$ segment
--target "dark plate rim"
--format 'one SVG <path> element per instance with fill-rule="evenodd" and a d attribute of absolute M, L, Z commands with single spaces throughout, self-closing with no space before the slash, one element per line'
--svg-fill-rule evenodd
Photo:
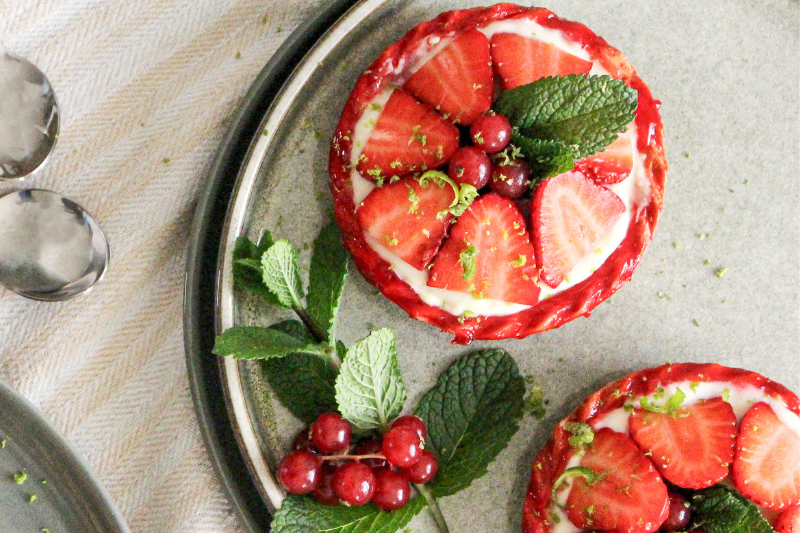
<path fill-rule="evenodd" d="M 69 477 L 70 483 L 64 487 L 71 487 L 65 495 L 67 500 L 71 502 L 75 514 L 86 518 L 87 522 L 100 531 L 111 533 L 130 533 L 130 529 L 113 499 L 104 487 L 88 464 L 72 445 L 35 406 L 4 382 L 0 380 L 0 405 L 3 409 L 5 417 L 11 418 L 17 428 L 25 432 L 31 440 L 30 444 L 40 453 L 46 454 L 41 459 L 43 463 L 58 465 L 59 470 Z"/>
<path fill-rule="evenodd" d="M 231 504 L 248 532 L 253 533 L 268 531 L 271 515 L 249 473 L 245 458 L 241 456 L 225 400 L 218 358 L 212 352 L 214 336 L 207 333 L 215 331 L 217 296 L 217 266 L 227 210 L 241 170 L 262 119 L 290 73 L 328 28 L 354 4 L 356 0 L 331 0 L 313 17 L 302 23 L 282 44 L 262 70 L 243 99 L 212 163 L 204 190 L 200 193 L 190 234 L 186 262 L 183 314 L 184 341 L 189 383 L 199 427 L 215 471 Z"/>

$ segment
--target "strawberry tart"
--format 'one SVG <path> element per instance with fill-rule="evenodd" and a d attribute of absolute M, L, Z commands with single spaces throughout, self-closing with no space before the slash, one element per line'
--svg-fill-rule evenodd
<path fill-rule="evenodd" d="M 547 9 L 502 4 L 448 12 L 417 26 L 385 50 L 361 75 L 346 103 L 332 141 L 329 170 L 336 214 L 345 244 L 365 278 L 412 316 L 456 335 L 454 342 L 521 337 L 555 328 L 590 311 L 629 280 L 654 232 L 662 205 L 667 166 L 658 103 L 623 55 L 581 24 L 559 18 Z"/>
<path fill-rule="evenodd" d="M 573 413 L 557 425 L 552 436 L 534 462 L 523 511 L 523 532 L 528 533 L 575 532 L 588 530 L 645 533 L 656 531 L 702 531 L 706 533 L 800 531 L 800 399 L 788 389 L 753 372 L 710 364 L 683 363 L 641 370 L 609 384 L 587 398 Z"/>

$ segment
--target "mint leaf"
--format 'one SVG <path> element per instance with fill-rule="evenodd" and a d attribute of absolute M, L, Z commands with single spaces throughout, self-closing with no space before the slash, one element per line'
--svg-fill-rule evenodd
<path fill-rule="evenodd" d="M 216 355 L 227 356 L 232 356 L 239 359 L 265 359 L 275 357 L 282 357 L 289 353 L 305 353 L 315 355 L 325 355 L 325 345 L 318 344 L 298 339 L 291 335 L 279 330 L 270 328 L 243 326 L 234 326 L 217 337 L 213 351 Z"/>
<path fill-rule="evenodd" d="M 270 231 L 265 231 L 257 245 L 245 237 L 239 237 L 236 242 L 233 253 L 233 263 L 232 267 L 235 287 L 262 296 L 270 303 L 274 305 L 279 305 L 277 298 L 264 286 L 261 265 L 261 257 L 273 243 Z"/>
<path fill-rule="evenodd" d="M 385 328 L 371 332 L 369 336 L 357 342 L 348 350 L 336 382 L 336 398 L 341 415 L 359 429 L 388 429 L 389 421 L 399 415 L 402 410 L 406 397 L 406 391 L 397 361 L 394 334 L 390 329 Z"/>
<path fill-rule="evenodd" d="M 690 497 L 693 510 L 692 517 L 692 524 L 686 531 L 700 530 L 706 533 L 771 533 L 772 529 L 768 522 L 762 517 L 757 507 L 736 492 L 721 485 L 716 485 L 707 489 L 697 491 Z"/>
<path fill-rule="evenodd" d="M 573 150 L 561 141 L 536 139 L 530 138 L 516 133 L 512 135 L 511 143 L 519 149 L 531 170 L 532 176 L 542 178 L 555 176 L 574 169 Z M 534 180 L 530 186 L 533 190 L 540 180 Z"/>
<path fill-rule="evenodd" d="M 495 111 L 506 116 L 521 136 L 544 141 L 556 141 L 570 148 L 574 159 L 589 156 L 611 144 L 635 117 L 635 113 L 638 103 L 638 93 L 623 82 L 607 76 L 568 75 L 542 78 L 532 83 L 503 92 L 494 107 Z"/>
<path fill-rule="evenodd" d="M 426 424 L 428 431 L 429 449 L 436 454 L 439 462 L 439 472 L 432 485 L 433 495 L 440 497 L 453 494 L 469 486 L 473 481 L 486 473 L 489 464 L 506 446 L 518 429 L 523 412 L 525 385 L 514 360 L 504 350 L 491 349 L 474 352 L 454 362 L 439 378 L 436 386 L 423 396 L 416 412 Z"/>
<path fill-rule="evenodd" d="M 333 344 L 335 337 L 335 331 L 336 317 L 348 270 L 348 256 L 341 244 L 341 236 L 337 223 L 331 223 L 322 229 L 314 244 L 314 248 L 311 261 L 309 283 L 307 299 L 307 310 L 313 322 L 324 332 L 329 343 Z"/>
<path fill-rule="evenodd" d="M 390 512 L 382 511 L 372 503 L 362 506 L 329 506 L 319 503 L 308 497 L 296 496 L 289 496 L 275 514 L 270 527 L 272 533 L 394 533 L 404 526 L 425 507 L 425 500 L 420 497 L 413 498 L 401 509 Z"/>
<path fill-rule="evenodd" d="M 285 240 L 279 240 L 268 249 L 261 257 L 263 281 L 266 286 L 277 298 L 279 304 L 289 309 L 295 309 L 302 308 L 300 301 L 304 296 L 296 252 L 289 242 Z"/>

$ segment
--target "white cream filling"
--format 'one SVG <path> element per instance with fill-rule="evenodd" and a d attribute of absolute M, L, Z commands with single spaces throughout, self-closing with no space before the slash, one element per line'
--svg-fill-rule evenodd
<path fill-rule="evenodd" d="M 730 403 L 739 424 L 746 413 L 752 406 L 759 402 L 767 403 L 783 423 L 800 437 L 800 417 L 787 408 L 782 401 L 770 397 L 761 389 L 751 385 L 741 387 L 722 382 L 685 382 L 671 384 L 663 388 L 663 392 L 658 393 L 659 399 L 653 394 L 645 397 L 653 405 L 663 405 L 679 388 L 686 396 L 681 406 L 690 406 L 707 399 L 721 397 Z M 630 413 L 622 407 L 611 411 L 598 420 L 592 422 L 591 426 L 596 431 L 606 427 L 618 432 L 629 435 L 629 421 Z M 570 522 L 564 510 L 552 503 L 547 510 L 553 516 L 558 516 L 558 520 L 549 519 L 552 533 L 574 533 L 582 530 Z M 579 466 L 583 455 L 581 451 L 571 457 L 565 468 Z M 566 503 L 572 485 L 567 481 L 564 490 L 559 492 L 559 503 Z M 635 406 L 640 406 L 640 396 L 630 399 Z M 727 479 L 723 482 L 735 488 Z M 766 514 L 763 509 L 761 514 Z"/>
<path fill-rule="evenodd" d="M 622 182 L 608 186 L 625 204 L 626 210 L 596 242 L 592 252 L 579 261 L 570 274 L 558 287 L 553 288 L 540 281 L 540 301 L 561 292 L 587 279 L 607 260 L 625 238 L 630 223 L 649 202 L 650 187 L 645 170 L 643 157 L 637 149 L 637 133 L 635 124 L 631 124 L 632 150 L 634 164 L 631 174 Z M 375 239 L 367 238 L 368 245 L 391 265 L 392 270 L 417 293 L 424 302 L 458 316 L 503 316 L 513 314 L 529 308 L 530 306 L 497 300 L 476 298 L 470 294 L 435 288 L 427 286 L 428 271 L 415 269 L 379 243 Z M 364 147 L 372 133 L 381 111 L 391 95 L 392 90 L 388 89 L 381 92 L 366 108 L 351 133 L 353 145 L 351 153 L 351 176 L 354 203 L 357 207 L 375 187 L 375 182 L 364 177 L 355 169 Z M 561 31 L 545 28 L 527 19 L 499 21 L 480 29 L 488 38 L 497 33 L 514 33 L 525 36 L 532 36 L 586 60 L 590 60 L 589 54 L 577 44 L 567 40 Z M 428 41 L 429 48 L 420 50 L 414 64 L 407 72 L 401 72 L 399 65 L 395 70 L 398 74 L 398 82 L 409 76 L 450 42 L 450 38 L 431 37 Z M 598 62 L 594 60 L 591 75 L 609 74 Z"/>

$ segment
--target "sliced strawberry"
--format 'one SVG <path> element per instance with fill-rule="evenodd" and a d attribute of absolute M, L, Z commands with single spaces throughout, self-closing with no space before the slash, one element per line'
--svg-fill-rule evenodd
<path fill-rule="evenodd" d="M 428 280 L 429 286 L 472 294 L 477 297 L 501 300 L 508 302 L 532 305 L 537 303 L 540 290 L 536 282 L 536 272 L 532 248 L 523 218 L 513 201 L 493 193 L 481 196 L 473 202 L 469 209 L 459 217 L 441 251 L 435 259 Z"/>
<path fill-rule="evenodd" d="M 731 405 L 720 398 L 713 398 L 670 413 L 659 413 L 637 408 L 629 418 L 631 436 L 641 449 L 647 453 L 663 477 L 680 487 L 698 489 L 709 487 L 727 477 L 733 457 L 736 437 L 736 417 Z"/>
<path fill-rule="evenodd" d="M 439 248 L 453 217 L 448 210 L 455 198 L 455 192 L 449 184 L 433 180 L 427 181 L 422 185 L 414 177 L 406 177 L 373 190 L 364 200 L 356 212 L 358 223 L 366 233 L 375 239 L 383 246 L 414 267 L 421 270 L 426 267 Z"/>
<path fill-rule="evenodd" d="M 500 78 L 504 89 L 510 89 L 533 82 L 543 77 L 550 76 L 563 76 L 571 74 L 588 74 L 593 66 L 592 62 L 580 58 L 562 50 L 554 45 L 513 33 L 500 33 L 493 36 L 491 42 L 491 54 L 495 70 Z"/>
<path fill-rule="evenodd" d="M 630 131 L 626 130 L 610 145 L 603 150 L 591 156 L 582 159 L 576 162 L 575 166 L 587 176 L 593 179 L 596 183 L 608 185 L 621 182 L 630 175 L 633 168 L 633 139 Z"/>
<path fill-rule="evenodd" d="M 773 527 L 774 530 L 778 533 L 800 533 L 800 505 L 795 505 L 784 510 L 779 516 Z"/>
<path fill-rule="evenodd" d="M 588 481 L 582 477 L 575 477 L 566 504 L 567 515 L 574 526 L 595 530 L 615 530 L 621 533 L 647 533 L 657 530 L 667 517 L 669 505 L 667 487 L 649 460 L 627 435 L 605 428 L 595 432 L 593 441 L 580 463 L 581 467 L 587 468 L 596 474 L 595 479 Z"/>
<path fill-rule="evenodd" d="M 746 413 L 741 423 L 733 465 L 733 477 L 736 487 L 744 496 L 758 504 L 769 509 L 778 510 L 800 503 L 800 436 L 782 422 L 767 403 L 759 402 Z"/>
<path fill-rule="evenodd" d="M 402 87 L 418 98 L 432 106 L 450 120 L 465 125 L 469 125 L 490 108 L 493 101 L 494 82 L 488 38 L 478 30 L 473 29 L 457 35 L 446 47 L 430 59 L 409 78 Z"/>
<path fill-rule="evenodd" d="M 533 241 L 537 264 L 541 270 L 541 279 L 554 288 L 567 278 L 580 259 L 595 251 L 594 246 L 597 241 L 625 210 L 625 206 L 621 199 L 609 189 L 594 183 L 579 172 L 567 172 L 544 181 L 537 189 L 533 197 L 532 214 Z"/>
<path fill-rule="evenodd" d="M 374 178 L 381 177 L 401 176 L 412 172 L 435 168 L 444 164 L 458 147 L 460 135 L 458 129 L 440 116 L 432 109 L 400 89 L 395 89 L 382 110 L 372 133 L 366 143 L 358 161 L 357 168 L 362 175 Z"/>

